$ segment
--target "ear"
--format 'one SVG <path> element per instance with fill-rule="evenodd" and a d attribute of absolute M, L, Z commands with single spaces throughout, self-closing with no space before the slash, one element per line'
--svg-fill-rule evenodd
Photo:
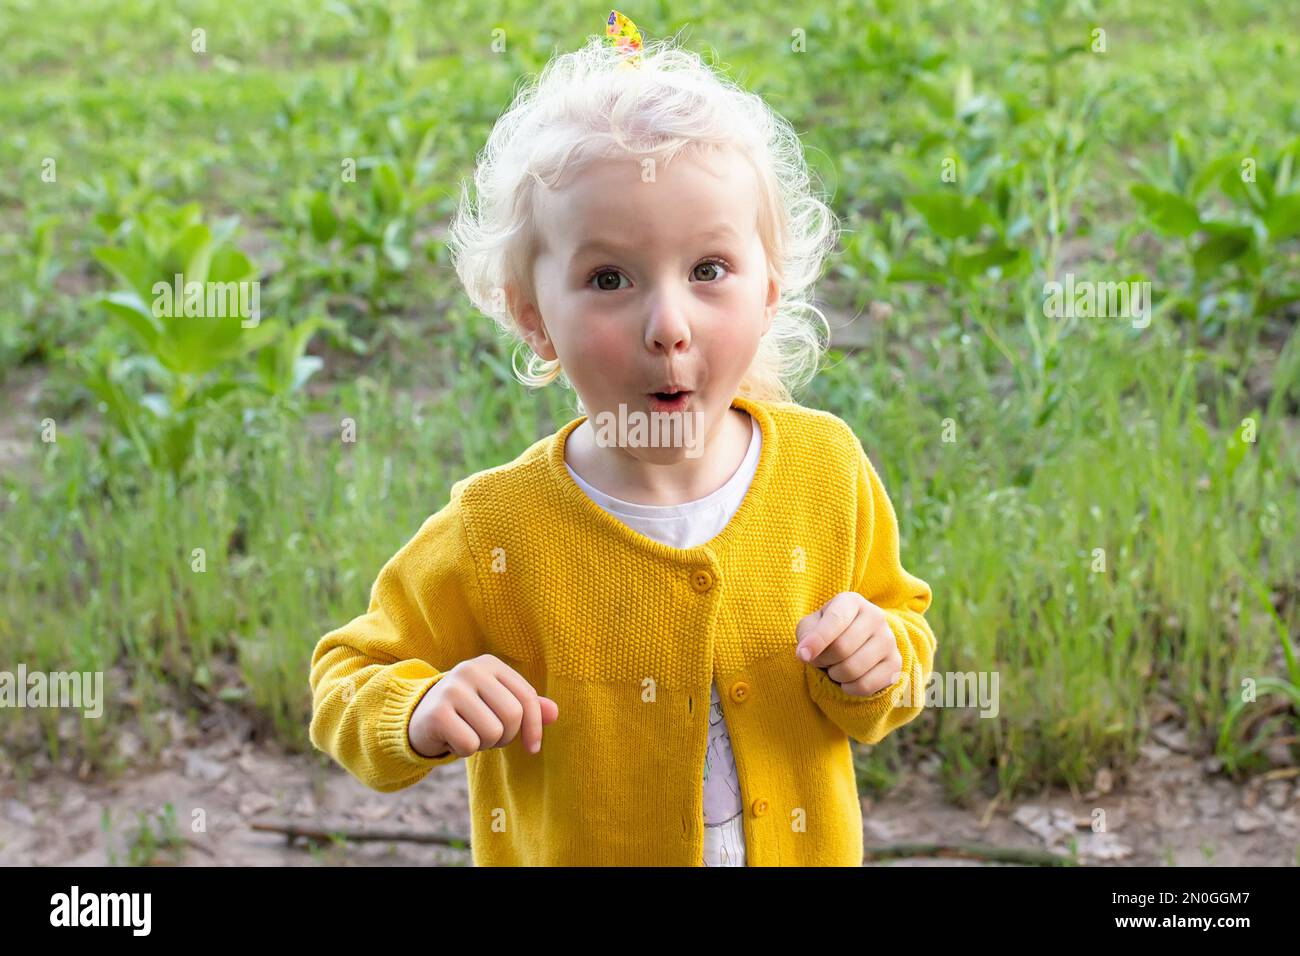
<path fill-rule="evenodd" d="M 767 294 L 765 305 L 765 322 L 763 333 L 765 336 L 770 329 L 776 313 L 780 290 L 775 278 L 769 278 Z"/>
<path fill-rule="evenodd" d="M 546 331 L 543 319 L 537 305 L 521 290 L 513 284 L 506 287 L 506 294 L 510 312 L 525 339 L 536 354 L 546 361 L 554 360 L 557 356 Z"/>

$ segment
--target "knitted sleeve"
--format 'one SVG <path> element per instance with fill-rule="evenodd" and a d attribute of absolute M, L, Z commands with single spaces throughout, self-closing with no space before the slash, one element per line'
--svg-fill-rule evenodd
<path fill-rule="evenodd" d="M 371 789 L 389 793 L 415 784 L 433 768 L 459 759 L 454 752 L 432 759 L 412 749 L 407 732 L 411 715 L 426 692 L 455 664 L 483 653 L 481 598 L 464 524 L 457 483 L 445 508 L 428 518 L 416 534 L 382 568 L 372 588 L 367 612 L 321 638 L 312 654 L 310 676 L 313 705 L 309 734 L 311 741 Z"/>
<path fill-rule="evenodd" d="M 915 718 L 924 707 L 924 688 L 932 670 L 937 640 L 923 614 L 929 608 L 932 596 L 929 584 L 907 572 L 900 564 L 898 527 L 894 508 L 875 470 L 855 434 L 854 440 L 859 458 L 856 499 L 858 512 L 854 566 L 855 590 L 884 611 L 902 657 L 901 676 L 897 682 L 867 697 L 849 695 L 820 668 L 810 665 L 805 669 L 810 692 L 819 708 L 852 739 L 865 744 L 876 744 L 892 731 Z"/>

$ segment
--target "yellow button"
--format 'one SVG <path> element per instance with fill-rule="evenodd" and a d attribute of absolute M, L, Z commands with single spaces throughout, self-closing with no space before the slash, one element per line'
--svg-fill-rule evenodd
<path fill-rule="evenodd" d="M 749 687 L 747 683 L 743 681 L 738 681 L 730 688 L 730 695 L 733 700 L 739 703 L 748 699 L 749 693 Z"/>
<path fill-rule="evenodd" d="M 761 816 L 765 815 L 768 809 L 768 802 L 764 799 L 760 798 L 753 801 L 751 808 L 754 816 Z"/>
<path fill-rule="evenodd" d="M 701 569 L 692 573 L 691 578 L 691 584 L 694 590 L 700 593 L 705 592 L 711 588 L 713 583 L 713 577 L 707 570 Z"/>

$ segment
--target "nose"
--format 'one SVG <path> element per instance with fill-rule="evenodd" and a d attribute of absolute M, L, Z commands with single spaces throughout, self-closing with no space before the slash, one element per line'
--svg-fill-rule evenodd
<path fill-rule="evenodd" d="M 671 288 L 663 288 L 653 296 L 647 318 L 645 333 L 646 346 L 653 352 L 664 351 L 670 354 L 688 349 L 691 342 L 691 333 L 685 311 Z"/>

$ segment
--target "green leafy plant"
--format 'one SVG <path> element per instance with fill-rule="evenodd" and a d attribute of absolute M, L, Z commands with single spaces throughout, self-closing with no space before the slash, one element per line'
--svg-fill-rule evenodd
<path fill-rule="evenodd" d="M 64 260 L 54 241 L 62 218 L 54 214 L 33 217 L 25 236 L 0 236 L 0 256 L 8 262 L 0 270 L 0 282 L 9 279 L 8 270 L 13 269 L 12 281 L 4 282 L 11 294 L 0 308 L 0 381 L 9 367 L 50 358 L 60 333 L 67 328 L 72 310 L 66 300 L 54 294 L 54 281 L 64 269 Z"/>
<path fill-rule="evenodd" d="M 1261 748 L 1259 744 L 1247 746 L 1243 755 L 1233 745 L 1236 726 L 1249 705 L 1257 702 L 1261 695 L 1276 695 L 1289 703 L 1289 715 L 1294 729 L 1300 732 L 1300 667 L 1285 624 L 1278 614 L 1263 587 L 1254 579 L 1247 579 L 1257 601 L 1272 621 L 1283 651 L 1287 673 L 1280 677 L 1265 675 L 1254 679 L 1255 697 L 1250 701 L 1243 694 L 1228 708 L 1221 724 L 1216 750 L 1223 760 L 1225 768 L 1231 772 L 1236 770 L 1244 756 L 1253 754 Z"/>
<path fill-rule="evenodd" d="M 169 801 L 155 814 L 142 810 L 137 812 L 136 826 L 126 834 L 127 866 L 180 865 L 188 842 L 178 828 L 174 807 Z M 109 866 L 119 866 L 119 861 L 112 810 L 106 805 L 100 813 L 100 829 L 104 837 Z"/>
<path fill-rule="evenodd" d="M 1053 107 L 1058 102 L 1060 86 L 1058 72 L 1064 63 L 1072 57 L 1087 52 L 1087 48 L 1082 42 L 1061 46 L 1054 31 L 1066 12 L 1067 0 L 1037 0 L 1036 4 L 1022 10 L 1021 17 L 1028 24 L 1039 31 L 1042 47 L 1040 51 L 1027 54 L 1026 61 L 1043 66 L 1046 84 L 1046 103 Z"/>
<path fill-rule="evenodd" d="M 77 356 L 85 384 L 102 403 L 109 422 L 156 468 L 164 468 L 181 477 L 199 441 L 199 421 L 207 414 L 219 414 L 236 403 L 257 403 L 258 396 L 283 398 L 299 390 L 320 366 L 320 359 L 304 354 L 312 334 L 329 322 L 316 316 L 294 326 L 255 315 L 247 289 L 259 280 L 253 263 L 231 241 L 239 222 L 233 217 L 208 226 L 197 203 L 171 208 L 156 203 L 114 230 L 121 244 L 96 248 L 95 257 L 121 284 L 97 301 L 126 339 L 100 343 Z M 186 314 L 193 311 L 207 312 L 214 301 L 208 290 L 220 291 L 219 314 Z M 200 304 L 187 292 L 191 287 L 208 297 Z M 232 309 L 235 295 L 241 305 Z"/>
<path fill-rule="evenodd" d="M 341 256 L 323 261 L 321 278 L 337 286 L 341 278 L 368 298 L 373 313 L 382 310 L 391 282 L 411 267 L 413 256 L 413 233 L 417 216 L 446 191 L 434 181 L 436 127 L 431 123 L 413 130 L 407 120 L 398 115 L 389 115 L 379 130 L 364 132 L 371 151 L 355 159 L 356 183 L 339 180 L 327 189 L 319 189 L 300 195 L 298 218 L 318 250 L 336 241 Z"/>
<path fill-rule="evenodd" d="M 178 830 L 174 806 L 168 802 L 156 815 L 143 810 L 137 813 L 137 826 L 128 843 L 128 861 L 130 866 L 147 866 L 159 863 L 178 865 L 182 860 L 187 843 Z"/>
<path fill-rule="evenodd" d="M 1199 164 L 1194 157 L 1206 151 L 1194 146 L 1186 134 L 1178 131 L 1169 141 L 1165 166 L 1142 165 L 1143 180 L 1129 187 L 1145 226 L 1179 243 L 1189 265 L 1189 285 L 1171 305 L 1181 314 L 1201 322 L 1211 336 L 1245 323 L 1252 345 L 1259 320 L 1300 299 L 1300 281 L 1296 277 L 1293 260 L 1279 248 L 1300 236 L 1300 178 L 1295 167 L 1300 156 L 1300 137 L 1292 141 L 1268 160 L 1259 160 L 1247 151 L 1223 154 Z M 1237 336 L 1236 345 L 1243 348 L 1245 336 Z"/>

